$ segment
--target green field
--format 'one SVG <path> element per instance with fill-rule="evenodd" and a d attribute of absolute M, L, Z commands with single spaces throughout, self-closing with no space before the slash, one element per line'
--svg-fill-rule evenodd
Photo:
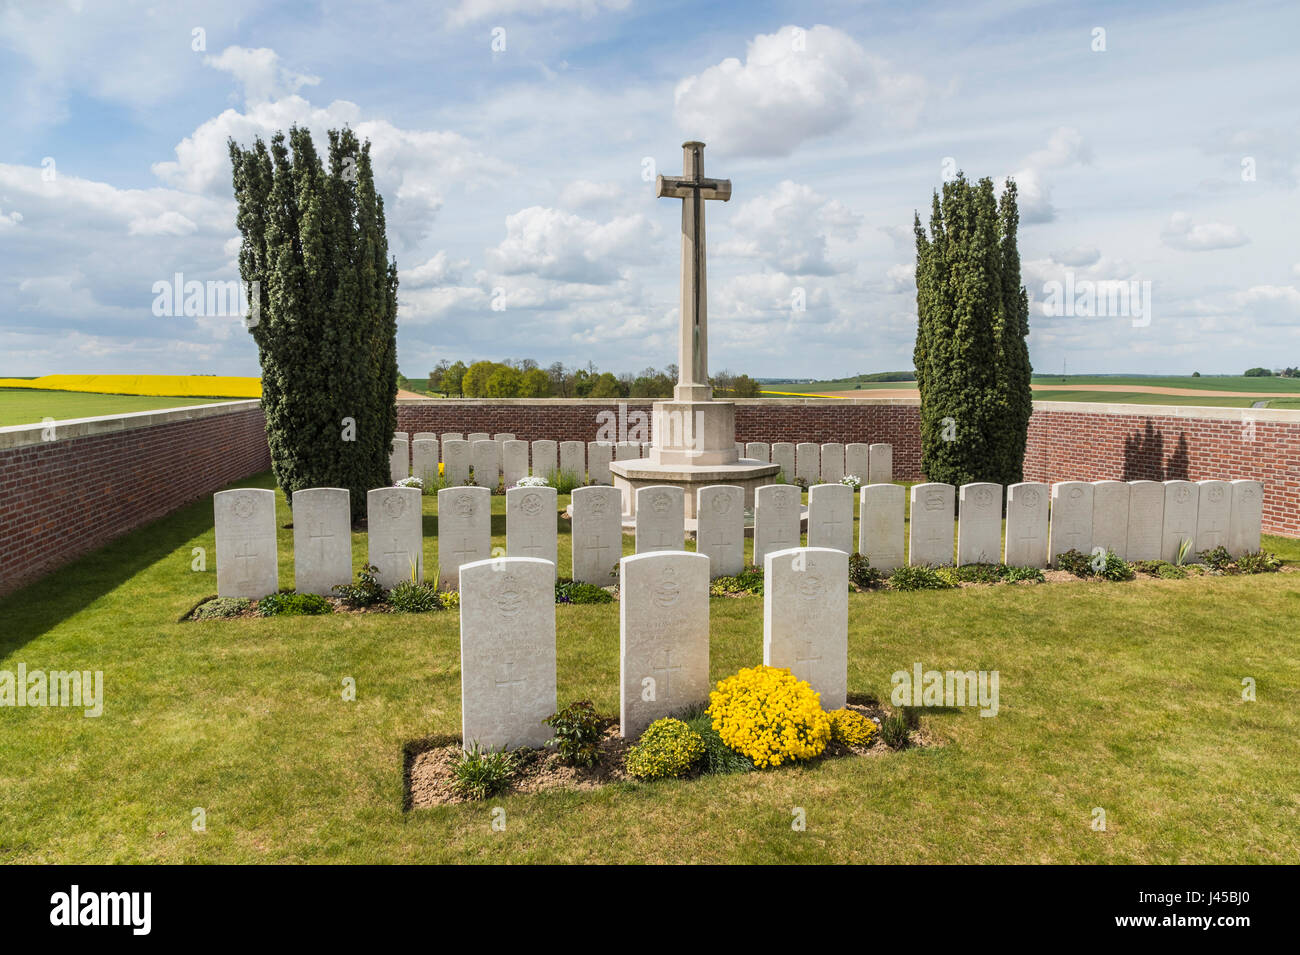
<path fill-rule="evenodd" d="M 1103 385 L 1141 385 L 1196 390 L 1205 390 L 1231 392 L 1273 392 L 1300 396 L 1300 379 L 1294 378 L 1268 377 L 1262 378 L 1239 376 L 1145 376 L 1103 375 L 1099 376 L 1035 374 L 1032 379 L 1034 384 L 1068 386 L 1072 384 Z"/>
<path fill-rule="evenodd" d="M 458 615 L 360 615 L 177 623 L 177 618 L 215 588 L 211 500 L 204 499 L 0 601 L 0 668 L 103 670 L 106 700 L 101 718 L 57 708 L 0 709 L 0 861 L 7 862 L 1022 862 L 1294 862 L 1300 849 L 1298 766 L 1300 762 L 1299 574 L 968 588 L 956 591 L 850 594 L 849 692 L 888 698 L 891 672 L 912 666 L 999 670 L 1001 711 L 990 720 L 969 709 L 925 711 L 921 725 L 944 745 L 749 774 L 526 796 L 403 812 L 403 745 L 430 734 L 459 734 Z M 618 712 L 618 606 L 557 607 L 559 701 L 592 698 L 602 713 Z M 761 661 L 763 599 L 711 599 L 711 668 L 714 679 Z M 281 581 L 292 583 L 291 530 L 280 527 Z M 426 551 L 434 557 L 434 498 L 425 497 Z M 1300 543 L 1268 537 L 1264 545 L 1295 561 Z M 503 498 L 495 497 L 494 545 L 504 545 Z M 1248 675 L 1258 683 L 1258 702 L 1242 702 L 1241 682 Z M 806 810 L 807 832 L 791 831 L 792 808 Z M 207 571 L 191 571 L 195 547 L 207 548 Z M 492 831 L 493 806 L 506 809 L 506 832 Z M 1090 828 L 1096 806 L 1108 813 L 1105 833 Z M 560 561 L 568 567 L 567 523 L 561 520 Z M 340 698 L 346 677 L 356 679 L 356 702 Z M 196 806 L 206 811 L 206 832 L 190 828 Z M 354 561 L 364 558 L 364 536 L 354 535 Z M 290 516 L 280 496 L 279 524 Z M 270 487 L 267 475 L 245 484 Z"/>
<path fill-rule="evenodd" d="M 0 388 L 0 427 L 16 425 L 39 423 L 47 417 L 62 420 L 200 405 L 237 399 L 189 398 L 120 395 L 13 388 Z"/>

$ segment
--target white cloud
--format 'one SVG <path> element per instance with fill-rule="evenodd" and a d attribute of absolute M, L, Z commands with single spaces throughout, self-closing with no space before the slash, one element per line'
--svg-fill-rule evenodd
<path fill-rule="evenodd" d="M 197 231 L 198 227 L 194 222 L 182 214 L 173 210 L 169 210 L 154 216 L 139 216 L 131 220 L 128 226 L 128 233 L 132 235 L 159 236 L 174 236 L 187 235 Z"/>
<path fill-rule="evenodd" d="M 564 208 L 577 210 L 605 204 L 613 201 L 620 195 L 621 191 L 618 185 L 612 182 L 594 182 L 584 179 L 568 183 L 561 191 L 558 202 Z"/>
<path fill-rule="evenodd" d="M 853 263 L 832 260 L 828 255 L 828 242 L 831 237 L 853 240 L 858 233 L 861 217 L 852 213 L 842 202 L 820 196 L 809 186 L 784 179 L 771 194 L 758 196 L 741 204 L 729 218 L 727 224 L 734 237 L 719 244 L 718 254 L 755 259 L 777 270 L 792 274 L 825 275 L 852 270 Z"/>
<path fill-rule="evenodd" d="M 404 268 L 399 271 L 399 279 L 400 287 L 417 288 L 432 286 L 441 286 L 459 281 L 461 273 L 469 264 L 468 260 L 452 261 L 445 250 L 441 250 L 422 264 L 409 269 Z"/>
<path fill-rule="evenodd" d="M 891 265 L 886 271 L 886 288 L 890 293 L 915 292 L 915 264 L 911 263 Z"/>
<path fill-rule="evenodd" d="M 1059 127 L 1050 136 L 1045 148 L 1033 152 L 1023 160 L 1022 167 L 1010 176 L 1017 184 L 1017 206 L 1023 223 L 1032 224 L 1051 222 L 1057 217 L 1051 198 L 1051 188 L 1044 174 L 1048 170 L 1062 170 L 1074 165 L 1091 163 L 1091 151 L 1078 130 L 1071 127 Z M 995 187 L 999 196 L 1005 187 L 1006 177 L 996 181 Z"/>
<path fill-rule="evenodd" d="M 1080 246 L 1050 253 L 1052 260 L 1062 265 L 1072 267 L 1085 267 L 1094 265 L 1101 259 L 1100 251 L 1095 247 Z"/>
<path fill-rule="evenodd" d="M 277 53 L 269 48 L 250 49 L 238 46 L 229 46 L 220 55 L 204 57 L 205 64 L 233 75 L 243 88 L 245 101 L 250 104 L 278 99 L 296 93 L 304 86 L 318 85 L 321 78 L 292 71 L 283 66 Z"/>
<path fill-rule="evenodd" d="M 542 206 L 532 206 L 506 217 L 506 238 L 488 253 L 493 264 L 507 275 L 534 274 L 540 277 L 589 284 L 606 284 L 618 278 L 618 265 L 640 257 L 652 230 L 642 215 L 617 217 L 606 223 L 598 223 L 571 213 Z"/>
<path fill-rule="evenodd" d="M 1293 286 L 1282 286 L 1265 285 L 1252 287 L 1238 296 L 1239 303 L 1255 320 L 1258 325 L 1269 325 L 1292 326 L 1300 320 L 1300 290 Z"/>
<path fill-rule="evenodd" d="M 1237 226 L 1224 223 L 1209 223 L 1195 224 L 1189 214 L 1177 211 L 1171 217 L 1161 234 L 1162 240 L 1166 246 L 1185 251 L 1205 251 L 1232 248 L 1247 244 L 1251 240 Z"/>
<path fill-rule="evenodd" d="M 773 34 L 759 34 L 748 44 L 745 62 L 731 57 L 679 82 L 674 92 L 675 120 L 688 136 L 706 141 L 724 153 L 759 156 L 787 156 L 804 141 L 836 132 L 870 106 L 895 123 L 912 124 L 925 99 L 926 84 L 918 75 L 894 72 L 886 61 L 866 53 L 847 33 L 821 24 L 807 30 L 788 24 Z"/>

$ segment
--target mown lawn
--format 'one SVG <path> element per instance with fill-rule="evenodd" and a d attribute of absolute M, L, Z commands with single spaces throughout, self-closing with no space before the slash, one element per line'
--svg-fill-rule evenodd
<path fill-rule="evenodd" d="M 191 398 L 104 394 L 16 388 L 0 388 L 0 427 L 38 423 L 47 418 L 62 420 L 184 407 L 233 400 L 221 398 Z"/>
<path fill-rule="evenodd" d="M 754 774 L 500 799 L 487 803 L 402 812 L 404 743 L 459 730 L 458 620 L 455 612 L 177 623 L 177 618 L 215 588 L 211 502 L 204 500 L 0 602 L 0 668 L 104 670 L 106 704 L 98 720 L 67 709 L 0 709 L 0 862 L 585 862 L 1293 862 L 1300 847 L 1299 574 L 1107 584 L 1075 583 L 850 596 L 850 690 L 888 697 L 891 672 L 913 666 L 1000 671 L 1000 715 L 981 719 L 975 710 L 930 711 L 921 723 L 947 745 Z M 617 712 L 618 606 L 557 607 L 560 702 L 590 696 L 604 713 Z M 716 679 L 761 660 L 762 598 L 712 599 L 712 669 Z M 281 583 L 292 584 L 291 531 L 281 530 Z M 435 519 L 426 497 L 427 564 L 433 570 Z M 1264 545 L 1296 561 L 1298 542 L 1269 538 Z M 494 536 L 504 545 L 503 499 L 495 498 Z M 191 571 L 193 547 L 207 547 L 207 572 Z M 1242 677 L 1257 680 L 1258 702 L 1241 701 Z M 1090 828 L 1094 806 L 1108 813 L 1105 833 Z M 492 806 L 506 809 L 506 831 L 491 828 Z M 807 832 L 790 829 L 795 806 L 807 813 Z M 191 830 L 193 808 L 206 810 L 206 832 Z M 357 701 L 341 699 L 346 677 L 356 680 Z M 353 552 L 360 565 L 365 540 L 358 534 Z M 568 539 L 561 535 L 561 564 L 567 569 Z"/>

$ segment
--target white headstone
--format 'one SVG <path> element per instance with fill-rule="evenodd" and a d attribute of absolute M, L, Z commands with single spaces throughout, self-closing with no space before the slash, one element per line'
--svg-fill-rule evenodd
<path fill-rule="evenodd" d="M 530 557 L 549 561 L 553 565 L 558 565 L 557 490 L 551 487 L 514 487 L 506 491 L 507 556 Z"/>
<path fill-rule="evenodd" d="M 416 432 L 412 437 L 412 442 L 419 440 L 433 440 L 437 441 L 439 438 L 438 434 L 433 432 Z"/>
<path fill-rule="evenodd" d="M 1245 479 L 1239 479 L 1231 481 L 1231 510 L 1228 549 L 1234 558 L 1247 553 L 1258 553 L 1261 547 L 1263 488 L 1261 482 Z"/>
<path fill-rule="evenodd" d="M 816 483 L 820 476 L 820 445 L 810 442 L 800 442 L 796 447 L 795 479 L 804 481 L 808 485 Z"/>
<path fill-rule="evenodd" d="M 839 483 L 813 485 L 808 494 L 807 540 L 809 548 L 830 548 L 849 554 L 854 551 L 854 490 L 847 485 Z"/>
<path fill-rule="evenodd" d="M 390 478 L 393 482 L 410 477 L 410 453 L 408 439 L 395 436 L 390 445 Z"/>
<path fill-rule="evenodd" d="M 909 565 L 945 566 L 953 564 L 955 487 L 948 484 L 931 482 L 912 486 L 910 496 Z"/>
<path fill-rule="evenodd" d="M 465 440 L 452 438 L 443 440 L 444 481 L 450 486 L 459 486 L 467 483 L 471 463 L 471 443 Z"/>
<path fill-rule="evenodd" d="M 614 460 L 618 461 L 636 459 L 640 457 L 640 444 L 637 442 L 618 442 L 614 448 Z"/>
<path fill-rule="evenodd" d="M 788 485 L 766 485 L 758 488 L 755 493 L 753 543 L 754 563 L 761 567 L 768 552 L 801 546 L 802 496 L 798 486 Z"/>
<path fill-rule="evenodd" d="M 491 556 L 491 493 L 484 487 L 453 487 L 439 490 L 437 497 L 438 509 L 438 548 L 439 588 L 450 589 L 458 586 L 458 572 L 462 565 L 486 559 Z"/>
<path fill-rule="evenodd" d="M 473 468 L 475 485 L 495 491 L 499 482 L 499 466 L 498 462 L 499 444 L 489 439 L 482 439 L 471 443 L 471 464 Z"/>
<path fill-rule="evenodd" d="M 1168 480 L 1163 482 L 1165 490 L 1164 513 L 1160 557 L 1169 562 L 1176 562 L 1179 551 L 1185 541 L 1189 543 L 1185 561 L 1195 561 L 1194 548 L 1199 498 L 1199 490 L 1193 482 L 1182 480 Z"/>
<path fill-rule="evenodd" d="M 865 443 L 850 443 L 845 445 L 845 476 L 851 475 L 856 477 L 860 485 L 868 483 L 870 478 L 869 457 L 869 445 Z"/>
<path fill-rule="evenodd" d="M 1113 480 L 1093 481 L 1093 508 L 1092 543 L 1094 548 L 1100 547 L 1115 554 L 1122 560 L 1127 560 L 1128 523 L 1130 506 L 1130 486 L 1125 482 Z"/>
<path fill-rule="evenodd" d="M 529 451 L 528 442 L 511 439 L 501 442 L 502 466 L 502 474 L 504 486 L 508 489 L 515 486 L 521 479 L 528 476 L 529 470 Z"/>
<path fill-rule="evenodd" d="M 1002 547 L 1002 485 L 995 483 L 977 482 L 964 485 L 959 489 L 958 543 L 958 565 L 999 563 Z"/>
<path fill-rule="evenodd" d="M 439 476 L 439 454 L 440 446 L 437 439 L 417 436 L 412 443 L 412 474 L 423 481 L 426 488 L 437 483 Z"/>
<path fill-rule="evenodd" d="M 268 489 L 241 488 L 214 493 L 214 508 L 218 596 L 226 597 L 261 598 L 278 590 L 278 555 L 276 531 L 275 492 Z"/>
<path fill-rule="evenodd" d="M 468 433 L 467 439 L 472 443 L 483 440 L 490 440 L 491 438 L 489 433 L 482 432 Z"/>
<path fill-rule="evenodd" d="M 822 483 L 837 483 L 844 477 L 845 469 L 845 449 L 843 443 L 834 442 L 821 445 L 820 452 L 821 456 L 820 479 Z"/>
<path fill-rule="evenodd" d="M 636 489 L 635 536 L 635 550 L 637 554 L 659 551 L 680 551 L 684 549 L 685 529 L 684 492 L 681 487 L 666 485 L 654 485 Z"/>
<path fill-rule="evenodd" d="M 748 459 L 757 460 L 767 463 L 770 462 L 770 455 L 771 451 L 769 443 L 763 442 L 749 442 L 745 444 L 745 452 L 743 456 Z"/>
<path fill-rule="evenodd" d="M 622 494 L 617 488 L 602 485 L 577 488 L 573 491 L 570 507 L 572 522 L 571 538 L 572 548 L 572 579 L 604 587 L 613 584 L 611 571 L 622 556 L 623 537 L 622 530 Z"/>
<path fill-rule="evenodd" d="M 778 465 L 783 480 L 787 483 L 793 483 L 796 475 L 796 449 L 794 444 L 789 442 L 778 442 L 771 445 L 771 463 Z"/>
<path fill-rule="evenodd" d="M 610 470 L 614 447 L 611 442 L 603 441 L 588 442 L 587 449 L 589 480 L 591 484 L 612 484 L 612 474 Z"/>
<path fill-rule="evenodd" d="M 620 735 L 635 738 L 656 719 L 677 714 L 694 705 L 707 703 L 711 686 L 709 678 L 709 559 L 703 555 L 677 550 L 624 557 L 620 566 Z"/>
<path fill-rule="evenodd" d="M 859 553 L 867 557 L 871 566 L 886 573 L 906 563 L 904 553 L 906 490 L 903 486 L 890 483 L 864 485 L 860 490 Z"/>
<path fill-rule="evenodd" d="M 407 441 L 409 445 L 410 437 L 409 432 L 401 431 L 395 431 L 394 436 L 395 438 Z"/>
<path fill-rule="evenodd" d="M 545 439 L 532 441 L 532 474 L 549 480 L 554 478 L 555 473 L 558 469 L 557 442 L 553 440 Z"/>
<path fill-rule="evenodd" d="M 585 442 L 580 441 L 562 441 L 559 446 L 559 467 L 561 471 L 573 475 L 580 486 L 586 484 Z"/>
<path fill-rule="evenodd" d="M 1195 544 L 1192 549 L 1196 554 L 1222 546 L 1226 549 L 1229 543 L 1230 519 L 1232 502 L 1231 487 L 1228 481 L 1214 480 L 1202 480 L 1197 482 L 1199 494 Z"/>
<path fill-rule="evenodd" d="M 330 488 L 308 488 L 295 491 L 292 496 L 292 511 L 294 531 L 295 592 L 329 596 L 334 586 L 349 584 L 352 578 L 352 556 L 350 495 L 348 489 Z"/>
<path fill-rule="evenodd" d="M 789 669 L 796 678 L 807 682 L 820 696 L 821 707 L 827 711 L 845 707 L 847 698 L 848 554 L 843 550 L 810 546 L 769 552 L 764 559 L 764 624 L 763 663 L 768 666 Z"/>
<path fill-rule="evenodd" d="M 736 451 L 736 453 L 738 458 L 743 458 L 745 455 L 744 450 L 745 448 L 744 443 L 737 441 L 733 443 Z"/>
<path fill-rule="evenodd" d="M 696 514 L 697 518 L 696 551 L 710 558 L 710 577 L 731 576 L 741 573 L 744 566 L 744 490 L 735 486 L 715 485 L 697 489 Z"/>
<path fill-rule="evenodd" d="M 885 443 L 875 443 L 870 445 L 868 481 L 873 484 L 893 482 L 893 446 Z"/>
<path fill-rule="evenodd" d="M 1147 561 L 1159 559 L 1161 554 L 1165 492 L 1162 482 L 1146 480 L 1129 481 L 1129 508 L 1126 557 L 1127 561 Z"/>
<path fill-rule="evenodd" d="M 1065 481 L 1052 484 L 1049 538 L 1049 556 L 1054 567 L 1058 555 L 1073 550 L 1090 557 L 1092 549 L 1093 489 L 1091 483 L 1076 481 Z"/>
<path fill-rule="evenodd" d="M 455 440 L 464 440 L 464 433 L 444 432 L 441 436 L 442 441 Z"/>
<path fill-rule="evenodd" d="M 554 566 L 538 559 L 510 557 L 469 563 L 459 568 L 462 720 L 462 741 L 466 750 L 476 744 L 486 750 L 544 746 L 553 735 L 551 728 L 542 722 L 557 710 Z"/>
<path fill-rule="evenodd" d="M 417 488 L 403 487 L 370 489 L 367 496 L 368 546 L 368 563 L 379 568 L 375 578 L 386 589 L 391 589 L 403 580 L 423 580 L 423 550 L 421 492 Z"/>
<path fill-rule="evenodd" d="M 1004 562 L 1007 566 L 1042 568 L 1047 567 L 1048 533 L 1048 523 L 1050 488 L 1046 483 L 1023 482 L 1011 485 L 1007 489 L 1006 502 L 1006 537 Z"/>
<path fill-rule="evenodd" d="M 492 435 L 493 440 L 503 443 L 510 440 L 515 440 L 516 436 L 511 433 L 496 433 Z"/>

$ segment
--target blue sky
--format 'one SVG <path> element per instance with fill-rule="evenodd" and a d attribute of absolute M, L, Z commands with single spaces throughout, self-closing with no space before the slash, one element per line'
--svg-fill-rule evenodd
<path fill-rule="evenodd" d="M 679 202 L 655 199 L 647 171 L 678 173 L 683 139 L 704 140 L 706 173 L 733 180 L 732 201 L 708 204 L 710 367 L 763 376 L 833 376 L 910 367 L 915 318 L 911 218 L 950 171 L 1017 180 L 1021 189 L 1023 280 L 1034 300 L 1030 356 L 1041 371 L 1188 373 L 1300 364 L 1300 123 L 1299 10 L 1294 3 L 1168 4 L 989 2 L 961 3 L 652 3 L 647 0 L 470 0 L 369 3 L 54 3 L 17 1 L 0 6 L 0 374 L 95 372 L 257 374 L 256 350 L 236 317 L 154 315 L 155 281 L 229 282 L 238 246 L 225 143 L 304 123 L 318 133 L 348 123 L 371 140 L 401 279 L 398 358 L 404 374 L 423 375 L 440 359 L 526 358 L 628 372 L 676 361 Z M 1042 314 L 1052 282 L 1121 283 L 1142 293 L 1143 314 Z"/>

